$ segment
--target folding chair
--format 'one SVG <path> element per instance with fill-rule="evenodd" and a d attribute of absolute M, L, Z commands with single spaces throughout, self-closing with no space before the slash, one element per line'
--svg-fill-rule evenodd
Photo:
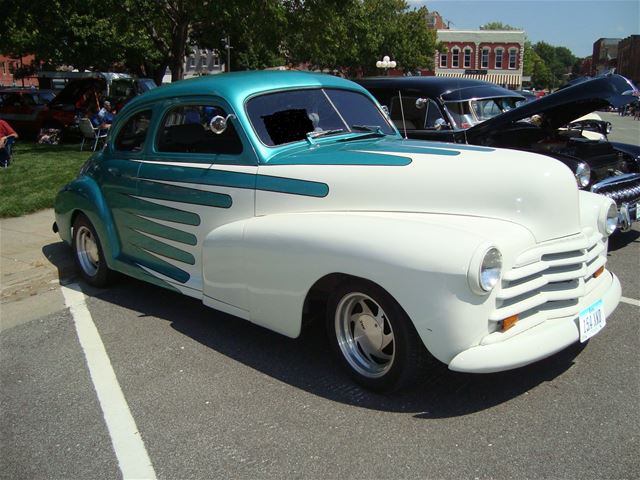
<path fill-rule="evenodd" d="M 81 118 L 79 121 L 79 127 L 81 132 L 83 136 L 81 147 L 82 152 L 84 144 L 86 139 L 93 140 L 93 151 L 95 151 L 100 140 L 105 140 L 108 134 L 108 130 L 96 128 L 92 124 L 89 118 Z"/>

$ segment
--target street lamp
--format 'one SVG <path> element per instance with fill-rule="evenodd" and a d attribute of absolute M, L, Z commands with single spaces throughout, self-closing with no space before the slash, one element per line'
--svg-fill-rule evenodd
<path fill-rule="evenodd" d="M 377 61 L 376 64 L 376 68 L 380 68 L 385 70 L 385 75 L 388 75 L 388 69 L 391 68 L 395 68 L 397 64 L 395 61 L 390 60 L 390 56 L 384 56 L 382 60 L 383 61 Z"/>

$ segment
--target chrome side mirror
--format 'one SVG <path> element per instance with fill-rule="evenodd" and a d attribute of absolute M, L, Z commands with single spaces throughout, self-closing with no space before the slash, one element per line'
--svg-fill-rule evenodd
<path fill-rule="evenodd" d="M 426 105 L 428 101 L 428 99 L 422 98 L 418 98 L 415 103 L 416 110 L 417 109 L 423 109 Z"/>
<path fill-rule="evenodd" d="M 236 115 L 230 114 L 225 117 L 221 116 L 222 115 L 217 115 L 212 118 L 209 123 L 209 129 L 215 134 L 221 134 L 227 129 L 228 123 L 229 118 L 235 118 Z"/>

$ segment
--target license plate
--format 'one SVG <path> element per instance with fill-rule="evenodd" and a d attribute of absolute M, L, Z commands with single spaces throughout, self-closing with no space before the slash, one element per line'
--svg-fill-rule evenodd
<path fill-rule="evenodd" d="M 580 342 L 584 342 L 599 332 L 606 324 L 606 322 L 602 300 L 599 300 L 579 313 L 579 320 Z"/>

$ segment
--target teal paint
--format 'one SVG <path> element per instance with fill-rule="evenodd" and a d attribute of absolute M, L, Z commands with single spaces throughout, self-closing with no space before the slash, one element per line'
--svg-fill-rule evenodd
<path fill-rule="evenodd" d="M 120 272 L 137 279 L 143 281 L 159 286 L 177 293 L 182 293 L 177 288 L 170 283 L 164 280 L 154 276 L 145 271 L 145 270 L 136 264 L 118 260 L 116 261 L 117 269 Z"/>
<path fill-rule="evenodd" d="M 212 169 L 205 165 L 198 167 L 157 166 L 157 167 L 144 172 L 144 178 L 140 178 L 140 185 L 148 181 L 158 180 L 235 188 L 263 190 L 289 194 L 317 197 L 323 197 L 328 194 L 329 188 L 325 183 L 282 177 L 276 177 L 264 175 L 258 175 L 251 173 L 243 173 Z M 179 198 L 171 197 L 172 201 L 184 201 Z"/>
<path fill-rule="evenodd" d="M 157 199 L 169 201 L 221 208 L 230 208 L 232 204 L 231 196 L 220 193 L 203 191 L 198 189 L 191 188 L 150 181 L 146 179 L 141 179 L 138 184 L 138 191 L 137 196 L 153 199 Z"/>
<path fill-rule="evenodd" d="M 270 176 L 258 175 L 256 189 L 266 191 L 315 197 L 326 197 L 329 192 L 329 187 L 325 183 Z"/>
<path fill-rule="evenodd" d="M 424 146 L 432 148 L 441 149 L 447 149 L 463 151 L 491 152 L 495 152 L 494 148 L 479 146 L 475 146 L 463 144 L 427 141 L 425 140 L 420 140 L 418 141 L 404 141 L 403 143 L 407 144 L 413 147 L 417 147 Z M 423 150 L 423 148 L 415 148 L 416 154 L 419 150 Z"/>
<path fill-rule="evenodd" d="M 128 227 L 130 229 L 127 233 L 127 241 L 133 245 L 144 249 L 165 257 L 173 259 L 189 265 L 195 265 L 195 259 L 193 255 L 189 253 L 160 241 L 147 236 Z"/>
<path fill-rule="evenodd" d="M 180 283 L 185 283 L 189 281 L 190 275 L 185 271 L 149 253 L 141 248 L 140 246 L 131 244 L 131 247 L 134 253 L 135 262 L 149 269 L 159 273 Z"/>
<path fill-rule="evenodd" d="M 164 225 L 125 211 L 126 218 L 123 219 L 128 226 L 136 230 L 147 233 L 170 240 L 192 246 L 197 245 L 197 239 L 195 235 L 185 232 L 181 230 Z"/>
<path fill-rule="evenodd" d="M 339 151 L 332 151 L 330 152 L 319 152 L 316 154 L 311 154 L 291 155 L 279 158 L 275 158 L 270 161 L 268 165 L 311 165 L 352 166 L 407 166 L 413 161 L 409 156 L 373 154 L 354 151 L 343 152 Z"/>
<path fill-rule="evenodd" d="M 118 202 L 127 213 L 139 214 L 144 216 L 176 223 L 194 226 L 200 225 L 201 221 L 200 216 L 194 213 L 162 205 L 141 199 L 126 195 L 121 195 Z"/>

